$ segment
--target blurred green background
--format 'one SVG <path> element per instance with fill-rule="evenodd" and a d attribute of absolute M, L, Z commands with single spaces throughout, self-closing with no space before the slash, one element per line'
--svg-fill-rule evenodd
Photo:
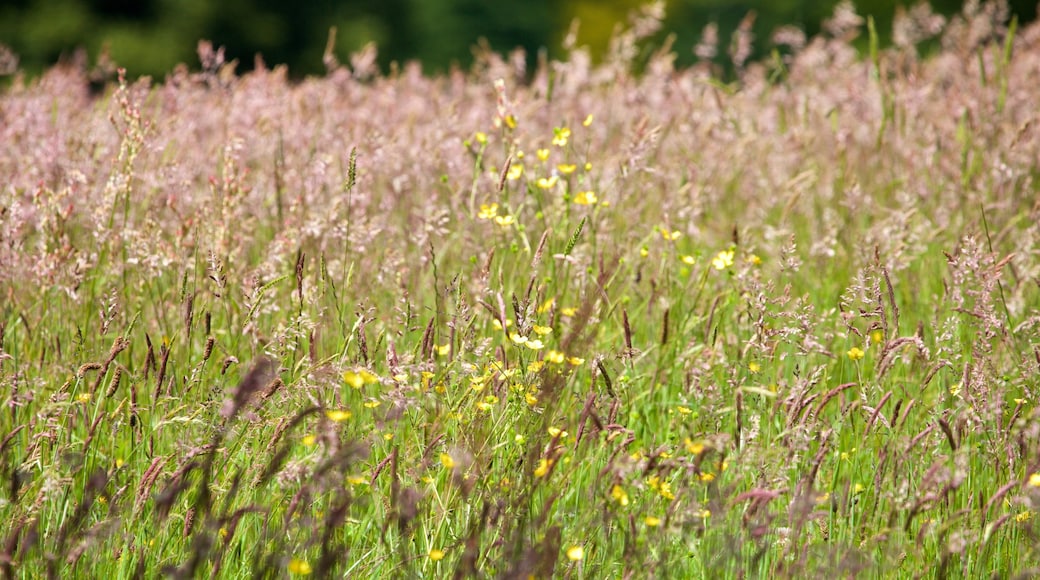
<path fill-rule="evenodd" d="M 380 64 L 385 71 L 391 61 L 420 60 L 427 71 L 442 71 L 455 64 L 466 66 L 472 61 L 472 48 L 481 37 L 500 52 L 523 46 L 531 59 L 542 48 L 556 55 L 573 18 L 582 20 L 578 43 L 590 45 L 595 55 L 603 52 L 614 26 L 642 3 L 638 0 L 307 0 L 294 2 L 265 0 L 0 0 L 0 42 L 20 56 L 20 67 L 32 74 L 82 48 L 93 63 L 104 46 L 114 61 L 134 75 L 148 74 L 160 77 L 181 61 L 197 69 L 196 44 L 201 38 L 226 47 L 228 59 L 238 58 L 240 71 L 250 68 L 258 52 L 268 64 L 286 63 L 293 77 L 324 72 L 322 58 L 330 27 L 338 28 L 336 54 L 345 63 L 349 54 L 370 41 L 378 43 Z M 668 0 L 665 31 L 676 35 L 675 49 L 680 65 L 696 61 L 693 50 L 706 23 L 717 22 L 720 34 L 721 60 L 731 32 L 750 10 L 757 14 L 754 24 L 756 57 L 769 52 L 771 31 L 782 25 L 796 25 L 810 35 L 819 31 L 821 22 L 831 14 L 836 0 Z M 855 3 L 858 13 L 873 15 L 883 36 L 888 34 L 898 2 L 891 0 L 861 0 Z M 1015 0 L 1009 5 L 1024 22 L 1036 17 L 1037 0 Z M 933 0 L 934 10 L 949 15 L 962 9 L 960 0 Z"/>

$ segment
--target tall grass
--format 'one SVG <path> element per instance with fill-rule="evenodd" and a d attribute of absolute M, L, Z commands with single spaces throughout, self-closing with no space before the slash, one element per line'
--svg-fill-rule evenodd
<path fill-rule="evenodd" d="M 765 63 L 746 63 L 734 48 L 735 83 L 719 82 L 710 62 L 676 71 L 671 48 L 644 50 L 661 13 L 639 13 L 600 65 L 572 44 L 566 60 L 527 69 L 524 56 L 481 53 L 474 70 L 429 78 L 413 63 L 381 76 L 367 52 L 317 78 L 291 84 L 280 67 L 239 76 L 213 47 L 201 44 L 202 72 L 176 69 L 164 81 L 118 79 L 102 96 L 91 95 L 89 72 L 62 66 L 29 83 L 17 80 L 0 98 L 0 568 L 7 577 L 299 576 L 402 577 L 761 577 L 855 576 L 1015 577 L 1036 574 L 1040 501 L 1040 227 L 1038 102 L 1032 81 L 1040 62 L 1040 27 L 1009 27 L 1000 5 L 971 6 L 949 23 L 918 7 L 897 22 L 896 46 L 861 55 L 852 47 L 865 22 L 844 5 L 817 39 L 783 31 L 790 50 Z M 929 42 L 942 48 L 925 59 L 917 51 Z"/>

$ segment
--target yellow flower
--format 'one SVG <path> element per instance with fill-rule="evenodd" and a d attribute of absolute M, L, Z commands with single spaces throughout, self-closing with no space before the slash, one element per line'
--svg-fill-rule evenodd
<path fill-rule="evenodd" d="M 1028 521 L 1032 518 L 1033 514 L 1030 510 L 1025 510 L 1015 516 L 1015 521 L 1019 523 Z"/>
<path fill-rule="evenodd" d="M 431 549 L 428 554 L 430 559 L 436 562 L 442 560 L 446 555 L 444 551 L 437 549 Z"/>
<path fill-rule="evenodd" d="M 871 338 L 873 343 L 877 344 L 882 342 L 884 336 L 881 330 L 874 330 L 871 334 Z"/>
<path fill-rule="evenodd" d="M 529 341 L 528 337 L 522 336 L 515 332 L 510 333 L 509 337 L 512 342 L 518 345 L 524 345 Z"/>
<path fill-rule="evenodd" d="M 695 455 L 699 455 L 705 451 L 706 447 L 703 442 L 693 442 L 690 438 L 686 438 L 684 441 L 685 446 L 688 452 Z"/>
<path fill-rule="evenodd" d="M 120 458 L 115 461 L 115 465 L 117 469 L 119 469 L 123 467 L 125 463 L 125 461 L 124 460 Z"/>
<path fill-rule="evenodd" d="M 707 519 L 711 517 L 711 511 L 707 509 L 704 509 L 700 511 L 698 515 L 703 519 Z"/>
<path fill-rule="evenodd" d="M 962 383 L 957 383 L 949 387 L 949 392 L 952 396 L 956 397 L 960 394 L 962 387 Z"/>
<path fill-rule="evenodd" d="M 611 491 L 611 498 L 623 507 L 629 506 L 629 497 L 626 491 L 619 485 L 615 484 Z"/>
<path fill-rule="evenodd" d="M 646 516 L 644 520 L 644 524 L 648 527 L 655 527 L 659 526 L 662 522 L 660 518 L 653 516 Z"/>
<path fill-rule="evenodd" d="M 754 374 L 754 373 L 758 373 L 761 369 L 761 365 L 757 362 L 751 361 L 753 362 L 749 362 L 748 367 L 749 371 Z"/>
<path fill-rule="evenodd" d="M 583 191 L 576 194 L 573 200 L 575 204 L 582 205 L 593 205 L 598 202 L 598 198 L 594 191 Z"/>
<path fill-rule="evenodd" d="M 503 326 L 499 319 L 496 318 L 492 320 L 492 325 L 495 330 L 503 330 Z M 513 325 L 512 320 L 507 319 L 505 324 L 507 328 Z"/>
<path fill-rule="evenodd" d="M 439 458 L 441 465 L 448 469 L 453 469 L 456 465 L 454 460 L 449 454 L 445 453 L 440 453 Z"/>
<path fill-rule="evenodd" d="M 860 483 L 855 483 L 853 487 L 852 491 L 854 495 L 861 493 L 866 490 L 864 485 Z"/>
<path fill-rule="evenodd" d="M 514 115 L 510 114 L 505 116 L 504 120 L 506 125 L 511 129 L 515 129 L 517 125 L 517 121 Z"/>
<path fill-rule="evenodd" d="M 660 483 L 659 488 L 659 492 L 661 496 L 669 500 L 675 499 L 675 495 L 672 491 L 670 482 L 665 481 Z"/>
<path fill-rule="evenodd" d="M 288 564 L 288 570 L 291 574 L 302 575 L 308 575 L 312 573 L 312 568 L 308 562 L 293 557 Z"/>
<path fill-rule="evenodd" d="M 591 162 L 586 162 L 584 166 L 584 170 L 587 172 L 591 171 L 593 166 Z"/>
<path fill-rule="evenodd" d="M 594 117 L 591 113 L 583 120 L 582 124 L 584 127 L 588 127 L 592 124 Z"/>
<path fill-rule="evenodd" d="M 544 346 L 543 342 L 539 339 L 533 339 L 525 342 L 523 345 L 532 350 L 541 350 Z"/>
<path fill-rule="evenodd" d="M 221 538 L 227 538 L 229 531 L 226 527 L 223 527 L 219 528 L 218 533 Z"/>
<path fill-rule="evenodd" d="M 535 406 L 538 402 L 538 397 L 531 393 L 525 393 L 525 402 L 530 406 Z"/>
<path fill-rule="evenodd" d="M 541 478 L 547 475 L 548 472 L 553 463 L 552 461 L 542 458 L 534 471 L 534 476 L 537 478 Z"/>
<path fill-rule="evenodd" d="M 639 252 L 641 257 L 646 258 L 649 254 L 649 249 L 645 246 L 644 246 L 640 248 L 640 252 Z"/>
<path fill-rule="evenodd" d="M 1036 488 L 1040 488 L 1040 473 L 1032 473 L 1029 477 L 1028 482 L 1028 486 Z"/>
<path fill-rule="evenodd" d="M 556 186 L 559 178 L 555 175 L 548 178 L 540 178 L 536 181 L 536 185 L 540 188 L 546 190 L 551 189 Z"/>
<path fill-rule="evenodd" d="M 363 476 L 359 475 L 350 475 L 346 477 L 346 481 L 349 485 L 353 486 L 368 485 L 369 482 L 368 479 Z"/>
<path fill-rule="evenodd" d="M 702 482 L 710 482 L 714 481 L 715 477 L 716 477 L 714 473 L 709 472 L 701 473 L 699 477 Z"/>
<path fill-rule="evenodd" d="M 558 437 L 561 439 L 565 439 L 569 434 L 568 432 L 557 427 L 552 426 L 547 429 L 547 433 L 552 437 Z"/>
<path fill-rule="evenodd" d="M 751 265 L 757 266 L 761 265 L 763 261 L 762 258 L 755 254 L 751 254 L 746 260 Z"/>
<path fill-rule="evenodd" d="M 667 241 L 674 241 L 678 239 L 682 236 L 682 233 L 678 231 L 670 231 L 662 225 L 659 229 L 663 239 Z"/>
<path fill-rule="evenodd" d="M 77 401 L 84 404 L 88 403 L 92 397 L 91 393 L 87 392 L 88 393 L 82 393 L 77 396 Z"/>
<path fill-rule="evenodd" d="M 577 312 L 578 311 L 576 307 L 563 307 L 560 311 L 561 315 L 565 317 L 572 317 L 576 316 Z"/>
<path fill-rule="evenodd" d="M 366 369 L 357 369 L 355 370 L 349 370 L 344 372 L 343 375 L 344 382 L 356 389 L 360 389 L 365 385 L 379 382 L 379 377 Z"/>
<path fill-rule="evenodd" d="M 734 250 L 726 250 L 718 253 L 716 257 L 712 261 L 712 265 L 718 270 L 723 270 L 733 265 L 734 261 Z"/>
<path fill-rule="evenodd" d="M 682 257 L 681 255 L 681 260 L 684 264 L 688 265 L 692 265 L 695 264 L 696 260 L 694 256 L 690 255 L 683 255 Z"/>
<path fill-rule="evenodd" d="M 481 204 L 480 208 L 480 212 L 478 214 L 478 218 L 483 219 L 492 219 L 497 216 L 497 212 L 499 208 L 499 204 L 495 203 L 489 204 Z"/>
<path fill-rule="evenodd" d="M 352 414 L 350 411 L 342 410 L 329 410 L 325 412 L 327 418 L 336 423 L 339 423 L 348 419 L 351 418 Z"/>
<path fill-rule="evenodd" d="M 303 437 L 301 441 L 305 446 L 310 447 L 316 445 L 317 440 L 316 436 L 312 434 L 308 434 Z"/>
<path fill-rule="evenodd" d="M 692 409 L 689 408 L 684 406 L 679 406 L 675 409 L 679 412 L 680 415 L 688 415 L 692 414 Z"/>
<path fill-rule="evenodd" d="M 816 497 L 815 502 L 818 505 L 822 505 L 830 501 L 830 496 L 829 492 L 827 493 L 823 493 Z"/>
<path fill-rule="evenodd" d="M 486 133 L 482 132 L 477 132 L 475 135 L 475 139 L 478 143 L 483 144 L 481 145 L 486 144 L 488 139 Z"/>
<path fill-rule="evenodd" d="M 504 227 L 508 227 L 515 222 L 515 217 L 511 215 L 507 215 L 505 216 L 497 216 L 493 219 L 499 226 Z"/>
<path fill-rule="evenodd" d="M 539 336 L 543 336 L 552 333 L 552 328 L 547 326 L 542 326 L 535 324 L 532 327 L 532 331 Z"/>
<path fill-rule="evenodd" d="M 545 362 L 543 361 L 531 361 L 527 367 L 528 372 L 535 373 L 540 372 L 544 366 Z"/>
<path fill-rule="evenodd" d="M 571 546 L 566 553 L 567 557 L 572 561 L 581 561 L 584 557 L 584 549 L 580 546 Z"/>
<path fill-rule="evenodd" d="M 573 164 L 557 164 L 557 170 L 563 175 L 569 175 L 573 173 L 577 168 L 577 166 Z"/>
<path fill-rule="evenodd" d="M 540 161 L 544 162 L 548 159 L 550 151 L 546 148 L 547 149 L 537 149 L 536 154 Z"/>
<path fill-rule="evenodd" d="M 554 136 L 552 141 L 553 145 L 562 147 L 567 145 L 568 140 L 571 134 L 570 128 L 562 127 L 564 128 L 554 128 Z"/>
<path fill-rule="evenodd" d="M 555 303 L 555 298 L 551 297 L 537 307 L 536 311 L 540 314 L 547 312 L 553 307 Z"/>
<path fill-rule="evenodd" d="M 567 362 L 573 366 L 579 366 L 585 363 L 585 359 L 580 357 L 568 357 Z"/>
<path fill-rule="evenodd" d="M 865 355 L 864 351 L 857 347 L 852 347 L 847 353 L 848 358 L 854 361 L 862 359 Z"/>
<path fill-rule="evenodd" d="M 558 364 L 562 364 L 565 360 L 565 355 L 561 352 L 555 350 L 551 350 L 546 353 L 545 358 L 546 361 L 551 363 Z"/>
<path fill-rule="evenodd" d="M 513 181 L 517 180 L 523 175 L 524 169 L 523 164 L 518 163 L 514 164 L 511 164 L 509 169 L 507 173 L 507 179 Z"/>
<path fill-rule="evenodd" d="M 446 343 L 443 345 L 435 345 L 434 348 L 436 354 L 440 356 L 444 356 L 449 354 L 451 349 L 450 343 Z"/>

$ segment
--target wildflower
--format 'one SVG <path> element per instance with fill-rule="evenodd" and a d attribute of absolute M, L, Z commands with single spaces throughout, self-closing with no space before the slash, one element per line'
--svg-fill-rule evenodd
<path fill-rule="evenodd" d="M 428 554 L 429 558 L 435 562 L 442 560 L 446 555 L 444 551 L 439 549 L 431 549 Z"/>
<path fill-rule="evenodd" d="M 439 458 L 441 464 L 447 469 L 453 469 L 456 464 L 453 458 L 449 454 L 445 453 L 440 453 Z"/>
<path fill-rule="evenodd" d="M 497 330 L 503 330 L 502 322 L 497 318 L 492 320 L 492 326 Z M 513 325 L 513 323 L 511 320 L 507 319 L 505 323 L 505 327 L 507 328 Z"/>
<path fill-rule="evenodd" d="M 568 357 L 567 362 L 573 366 L 579 366 L 585 363 L 585 359 L 580 357 Z"/>
<path fill-rule="evenodd" d="M 525 402 L 530 406 L 535 406 L 538 402 L 538 397 L 531 393 L 525 393 Z"/>
<path fill-rule="evenodd" d="M 1033 514 L 1030 510 L 1025 510 L 1015 516 L 1015 522 L 1022 523 L 1028 521 L 1032 518 Z"/>
<path fill-rule="evenodd" d="M 591 113 L 581 122 L 584 127 L 588 127 L 592 124 L 594 117 Z"/>
<path fill-rule="evenodd" d="M 566 553 L 567 557 L 572 561 L 581 561 L 584 557 L 584 549 L 580 546 L 571 546 Z"/>
<path fill-rule="evenodd" d="M 592 170 L 592 166 L 593 167 L 591 162 L 586 162 L 584 166 L 584 171 L 588 172 Z"/>
<path fill-rule="evenodd" d="M 529 341 L 528 337 L 522 336 L 515 332 L 510 333 L 509 337 L 512 342 L 518 345 L 524 345 Z"/>
<path fill-rule="evenodd" d="M 451 347 L 450 343 L 446 343 L 443 345 L 435 345 L 434 348 L 435 353 L 440 356 L 445 356 L 449 354 Z"/>
<path fill-rule="evenodd" d="M 513 181 L 517 180 L 523 175 L 524 169 L 524 164 L 516 163 L 510 165 L 509 169 L 506 176 L 508 180 Z"/>
<path fill-rule="evenodd" d="M 678 411 L 680 415 L 688 415 L 692 414 L 692 409 L 689 408 L 684 406 L 678 406 L 675 411 Z"/>
<path fill-rule="evenodd" d="M 488 139 L 486 133 L 482 132 L 476 132 L 475 139 L 479 144 L 483 145 L 487 143 Z"/>
<path fill-rule="evenodd" d="M 568 432 L 557 427 L 549 427 L 546 432 L 552 437 L 559 437 L 560 439 L 564 439 L 568 436 Z"/>
<path fill-rule="evenodd" d="M 695 264 L 696 260 L 694 256 L 690 255 L 683 255 L 682 257 L 681 255 L 681 260 L 684 264 L 688 265 L 692 265 Z"/>
<path fill-rule="evenodd" d="M 684 441 L 685 446 L 688 452 L 695 455 L 700 455 L 705 451 L 706 447 L 703 442 L 693 442 L 690 438 L 686 438 Z"/>
<path fill-rule="evenodd" d="M 660 483 L 659 488 L 659 492 L 662 497 L 669 500 L 674 500 L 675 496 L 672 490 L 670 482 L 665 481 Z"/>
<path fill-rule="evenodd" d="M 536 154 L 540 161 L 544 162 L 548 159 L 550 151 L 546 148 L 547 149 L 537 149 Z"/>
<path fill-rule="evenodd" d="M 500 226 L 506 228 L 513 224 L 515 221 L 515 217 L 512 215 L 507 215 L 505 216 L 495 216 L 494 221 Z"/>
<path fill-rule="evenodd" d="M 562 128 L 554 128 L 554 136 L 551 144 L 561 147 L 566 146 L 568 142 L 571 132 L 569 128 L 564 127 Z"/>
<path fill-rule="evenodd" d="M 525 342 L 523 345 L 532 350 L 541 350 L 544 346 L 543 342 L 538 339 L 533 339 Z"/>
<path fill-rule="evenodd" d="M 534 476 L 537 478 L 541 478 L 547 475 L 548 472 L 553 463 L 552 461 L 542 458 L 534 471 Z"/>
<path fill-rule="evenodd" d="M 711 517 L 711 511 L 707 509 L 702 509 L 698 514 L 701 518 L 706 520 L 707 519 Z"/>
<path fill-rule="evenodd" d="M 714 473 L 708 472 L 704 472 L 699 475 L 699 478 L 701 481 L 706 483 L 714 481 L 715 477 L 716 477 Z"/>
<path fill-rule="evenodd" d="M 395 434 L 393 433 L 384 433 L 383 437 L 385 441 L 390 441 L 394 438 Z"/>
<path fill-rule="evenodd" d="M 524 435 L 517 433 L 514 438 L 514 442 L 519 445 L 523 445 L 526 441 L 526 437 Z"/>
<path fill-rule="evenodd" d="M 577 313 L 577 307 L 565 307 L 560 310 L 561 315 L 568 317 L 574 317 Z"/>
<path fill-rule="evenodd" d="M 563 175 L 569 175 L 573 173 L 577 168 L 577 166 L 573 164 L 559 164 L 556 169 Z"/>
<path fill-rule="evenodd" d="M 649 253 L 649 249 L 645 246 L 644 246 L 640 248 L 640 256 L 644 258 L 648 257 Z"/>
<path fill-rule="evenodd" d="M 815 503 L 818 505 L 822 505 L 830 501 L 830 493 L 828 492 L 818 495 L 815 499 Z"/>
<path fill-rule="evenodd" d="M 723 270 L 733 265 L 734 261 L 734 250 L 726 250 L 718 253 L 712 261 L 712 265 L 718 270 Z"/>
<path fill-rule="evenodd" d="M 611 498 L 623 507 L 627 507 L 629 504 L 629 497 L 626 491 L 619 485 L 615 484 L 611 491 Z"/>
<path fill-rule="evenodd" d="M 874 330 L 871 334 L 872 343 L 877 344 L 883 341 L 883 334 L 881 330 Z"/>
<path fill-rule="evenodd" d="M 368 480 L 364 476 L 358 475 L 350 475 L 346 477 L 346 482 L 353 487 L 364 485 L 368 485 Z"/>
<path fill-rule="evenodd" d="M 853 490 L 852 488 L 853 495 L 856 495 L 861 493 L 866 490 L 864 485 L 860 483 L 857 483 L 853 485 Z"/>
<path fill-rule="evenodd" d="M 124 466 L 125 462 L 123 459 L 120 458 L 115 461 L 115 465 L 116 469 L 120 469 Z"/>
<path fill-rule="evenodd" d="M 221 527 L 218 531 L 218 535 L 222 538 L 226 539 L 229 534 L 229 530 L 225 527 Z"/>
<path fill-rule="evenodd" d="M 328 419 L 336 423 L 339 423 L 351 418 L 352 414 L 350 411 L 342 410 L 329 410 L 324 413 Z"/>
<path fill-rule="evenodd" d="M 949 387 L 949 392 L 952 396 L 957 397 L 959 396 L 962 388 L 962 383 L 957 383 Z"/>
<path fill-rule="evenodd" d="M 544 366 L 545 362 L 543 361 L 532 361 L 528 364 L 527 371 L 533 373 L 537 373 L 541 371 Z"/>
<path fill-rule="evenodd" d="M 540 314 L 547 312 L 554 306 L 555 302 L 555 298 L 551 297 L 537 307 L 536 311 Z"/>
<path fill-rule="evenodd" d="M 302 575 L 308 575 L 312 573 L 312 568 L 308 562 L 293 557 L 288 564 L 288 570 L 291 574 Z"/>
<path fill-rule="evenodd" d="M 667 241 L 674 241 L 678 239 L 682 236 L 682 233 L 678 231 L 669 231 L 668 228 L 662 226 L 658 228 L 663 239 Z"/>
<path fill-rule="evenodd" d="M 857 347 L 852 347 L 847 353 L 848 358 L 854 361 L 864 358 L 865 354 L 863 350 Z"/>
<path fill-rule="evenodd" d="M 754 374 L 760 372 L 762 366 L 757 362 L 753 361 L 748 363 L 748 368 L 750 373 Z"/>
<path fill-rule="evenodd" d="M 379 377 L 366 369 L 359 369 L 345 371 L 342 376 L 345 383 L 356 389 L 360 389 L 365 385 L 379 382 Z"/>
<path fill-rule="evenodd" d="M 532 331 L 539 336 L 543 336 L 552 333 L 552 328 L 535 324 L 532 327 Z"/>
<path fill-rule="evenodd" d="M 573 200 L 575 204 L 582 205 L 593 205 L 598 202 L 598 198 L 594 191 L 583 191 L 576 194 Z"/>
<path fill-rule="evenodd" d="M 662 522 L 660 518 L 653 516 L 646 516 L 644 520 L 644 524 L 648 527 L 655 527 L 659 526 Z"/>
<path fill-rule="evenodd" d="M 760 266 L 763 262 L 762 258 L 755 254 L 752 254 L 745 260 L 750 264 L 754 266 Z"/>
<path fill-rule="evenodd" d="M 562 364 L 565 360 L 565 355 L 561 352 L 555 350 L 551 350 L 546 353 L 545 357 L 545 361 L 556 364 Z"/>
<path fill-rule="evenodd" d="M 91 393 L 82 393 L 77 396 L 77 402 L 84 404 L 89 403 L 92 397 Z"/>
<path fill-rule="evenodd" d="M 1029 477 L 1028 482 L 1028 486 L 1035 488 L 1040 488 L 1040 473 L 1033 472 Z"/>
<path fill-rule="evenodd" d="M 556 186 L 559 178 L 555 175 L 547 178 L 540 178 L 536 181 L 536 185 L 540 188 L 546 190 L 551 189 Z"/>
<path fill-rule="evenodd" d="M 487 220 L 495 218 L 497 216 L 497 212 L 499 208 L 499 203 L 492 203 L 490 204 L 481 204 L 480 208 L 480 212 L 478 214 L 478 218 Z"/>
<path fill-rule="evenodd" d="M 308 434 L 303 437 L 301 441 L 304 446 L 311 447 L 316 445 L 317 440 L 316 436 L 312 434 Z"/>

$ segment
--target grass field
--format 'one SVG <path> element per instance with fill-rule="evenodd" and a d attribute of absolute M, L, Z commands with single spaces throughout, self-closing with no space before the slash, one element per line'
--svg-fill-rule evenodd
<path fill-rule="evenodd" d="M 919 8 L 897 21 L 894 47 L 878 48 L 870 22 L 840 12 L 818 39 L 784 31 L 789 50 L 764 63 L 745 63 L 735 42 L 736 81 L 720 82 L 709 64 L 675 71 L 670 46 L 644 48 L 658 21 L 648 12 L 620 34 L 603 64 L 570 46 L 566 60 L 528 67 L 522 55 L 479 54 L 475 69 L 429 78 L 413 63 L 381 76 L 367 52 L 317 78 L 291 83 L 278 67 L 236 76 L 220 54 L 201 46 L 202 72 L 177 69 L 164 80 L 120 81 L 94 94 L 86 71 L 59 66 L 33 82 L 14 81 L 0 96 L 0 566 L 6 577 L 401 577 L 610 578 L 863 577 L 1008 578 L 1040 575 L 1040 288 L 1040 26 L 1018 28 L 994 5 L 983 5 L 945 23 Z"/>

